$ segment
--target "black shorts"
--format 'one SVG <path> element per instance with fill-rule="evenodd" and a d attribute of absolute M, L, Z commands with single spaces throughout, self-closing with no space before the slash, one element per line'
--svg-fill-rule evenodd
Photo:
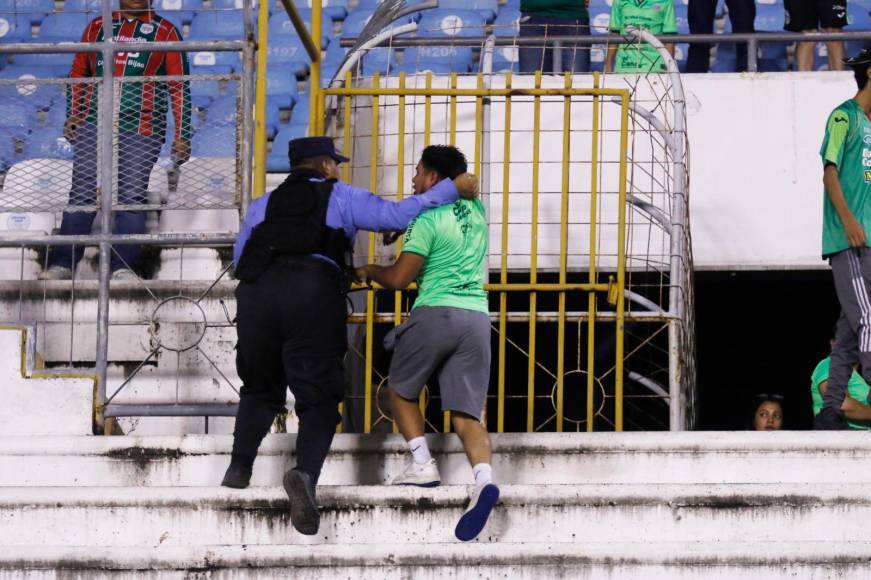
<path fill-rule="evenodd" d="M 784 0 L 785 16 L 785 22 L 784 29 L 793 32 L 799 32 L 813 30 L 817 30 L 821 28 L 835 28 L 842 29 L 848 24 L 847 15 L 847 0 Z"/>

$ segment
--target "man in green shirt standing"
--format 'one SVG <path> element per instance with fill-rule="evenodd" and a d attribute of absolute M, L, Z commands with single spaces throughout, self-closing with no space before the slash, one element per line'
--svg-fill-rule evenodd
<path fill-rule="evenodd" d="M 830 262 L 841 312 L 836 328 L 827 387 L 821 408 L 815 419 L 815 429 L 848 429 L 842 408 L 853 367 L 858 361 L 865 382 L 871 382 L 871 278 L 871 250 L 868 246 L 868 233 L 871 229 L 871 210 L 869 196 L 871 192 L 871 121 L 867 118 L 871 108 L 871 85 L 868 81 L 871 68 L 871 52 L 864 50 L 857 56 L 844 62 L 853 69 L 858 88 L 857 94 L 834 109 L 828 118 L 825 135 L 820 152 L 824 168 L 823 182 L 825 187 L 822 238 L 822 255 Z"/>
<path fill-rule="evenodd" d="M 626 36 L 628 26 L 643 29 L 655 35 L 676 34 L 676 21 L 673 0 L 613 0 L 609 27 L 611 32 Z M 609 45 L 604 68 L 605 72 L 628 73 L 658 73 L 667 71 L 665 63 L 656 49 L 645 43 L 636 43 L 632 44 Z M 673 57 L 674 45 L 669 43 L 665 47 Z"/>
<path fill-rule="evenodd" d="M 488 241 L 488 227 L 483 203 L 477 199 L 460 201 L 424 212 L 408 225 L 401 255 L 391 267 L 370 265 L 357 269 L 360 279 L 372 280 L 387 288 L 403 289 L 415 278 L 418 283 L 418 295 L 409 319 L 395 330 L 395 347 L 389 375 L 391 406 L 398 427 L 408 443 L 412 456 L 404 472 L 393 480 L 392 484 L 431 487 L 441 484 L 436 461 L 431 457 L 424 434 L 424 421 L 417 403 L 420 393 L 429 377 L 437 373 L 443 411 L 451 411 L 452 426 L 461 440 L 473 470 L 475 486 L 468 508 L 457 524 L 455 535 L 462 541 L 472 540 L 480 533 L 499 497 L 499 488 L 492 483 L 490 440 L 485 427 L 480 420 L 484 408 L 490 375 L 490 328 L 488 298 L 484 287 Z M 424 149 L 413 180 L 415 194 L 423 193 L 444 178 L 453 178 L 466 172 L 466 159 L 459 150 L 452 146 L 436 145 Z"/>
<path fill-rule="evenodd" d="M 520 4 L 521 16 L 519 24 L 519 34 L 521 38 L 531 36 L 590 36 L 589 17 L 589 0 L 521 0 Z M 519 67 L 521 73 L 532 73 L 540 69 L 544 74 L 559 73 L 565 71 L 590 72 L 590 44 L 572 44 L 559 49 L 547 48 L 541 45 L 524 47 L 519 48 Z M 561 65 L 558 71 L 554 67 L 554 54 L 558 49 Z"/>

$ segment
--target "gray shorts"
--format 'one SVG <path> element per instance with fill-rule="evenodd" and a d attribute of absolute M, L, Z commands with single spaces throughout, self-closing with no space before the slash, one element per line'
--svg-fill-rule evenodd
<path fill-rule="evenodd" d="M 400 396 L 409 400 L 416 400 L 428 379 L 437 371 L 443 411 L 457 411 L 480 420 L 489 385 L 490 371 L 490 325 L 489 316 L 481 312 L 449 307 L 421 307 L 413 310 L 408 320 L 395 330 L 395 346 L 389 374 L 389 386 Z"/>

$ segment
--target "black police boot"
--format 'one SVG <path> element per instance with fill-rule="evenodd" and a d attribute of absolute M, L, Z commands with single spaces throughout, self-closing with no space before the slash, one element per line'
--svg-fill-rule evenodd
<path fill-rule="evenodd" d="M 252 473 L 252 468 L 236 463 L 231 463 L 225 474 L 221 485 L 225 487 L 240 489 L 243 489 L 248 487 Z"/>
<path fill-rule="evenodd" d="M 814 420 L 814 430 L 849 430 L 850 428 L 842 411 L 831 407 L 824 406 L 817 415 Z"/>
<path fill-rule="evenodd" d="M 291 521 L 295 529 L 303 535 L 313 535 L 318 532 L 320 519 L 315 497 L 315 486 L 310 475 L 305 472 L 295 469 L 286 472 L 283 479 L 283 485 L 291 504 Z"/>

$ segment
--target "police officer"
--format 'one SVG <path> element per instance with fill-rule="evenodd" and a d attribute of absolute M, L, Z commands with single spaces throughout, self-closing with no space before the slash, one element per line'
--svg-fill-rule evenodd
<path fill-rule="evenodd" d="M 394 203 L 338 180 L 338 164 L 349 160 L 337 153 L 329 137 L 307 137 L 289 142 L 290 175 L 276 190 L 251 202 L 234 248 L 235 275 L 240 282 L 236 290 L 238 343 L 237 370 L 242 381 L 231 462 L 221 485 L 236 488 L 247 488 L 259 445 L 268 432 L 276 414 L 284 410 L 288 385 L 295 398 L 295 408 L 299 421 L 296 467 L 285 474 L 283 483 L 291 503 L 291 522 L 300 533 L 315 535 L 320 524 L 315 499 L 315 487 L 340 417 L 337 409 L 345 390 L 343 359 L 347 349 L 345 296 L 352 272 L 352 245 L 358 228 L 373 231 L 402 230 L 423 210 L 477 196 L 477 179 L 467 172 L 453 180 L 445 179 L 425 193 Z"/>

